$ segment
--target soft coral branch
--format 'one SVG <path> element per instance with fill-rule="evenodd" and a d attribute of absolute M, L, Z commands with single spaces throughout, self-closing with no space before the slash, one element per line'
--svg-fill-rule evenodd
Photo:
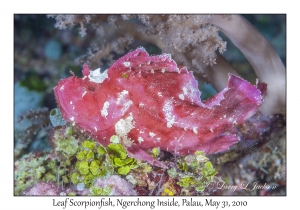
<path fill-rule="evenodd" d="M 231 65 L 222 55 L 218 54 L 216 60 L 216 64 L 214 65 L 206 65 L 200 61 L 196 59 L 193 59 L 193 63 L 199 70 L 200 68 L 200 72 L 206 75 L 211 84 L 217 91 L 221 91 L 222 90 L 226 87 L 228 78 L 228 74 L 239 75 L 238 73 Z M 195 71 L 195 76 L 198 78 L 199 73 Z M 199 75 L 199 79 L 201 78 Z"/>
<path fill-rule="evenodd" d="M 243 17 L 239 15 L 231 15 L 229 19 L 227 19 L 219 15 L 215 15 L 210 21 L 214 25 L 219 27 L 222 32 L 238 47 L 248 60 L 254 69 L 260 81 L 268 84 L 268 91 L 263 106 L 259 109 L 264 115 L 269 115 L 277 113 L 281 113 L 285 111 L 285 97 L 286 93 L 285 86 L 285 68 L 280 58 L 268 40 L 253 26 Z"/>

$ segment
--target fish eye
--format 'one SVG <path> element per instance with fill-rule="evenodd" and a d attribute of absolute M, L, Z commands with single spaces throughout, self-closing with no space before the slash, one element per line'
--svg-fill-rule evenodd
<path fill-rule="evenodd" d="M 95 91 L 95 88 L 93 86 L 89 86 L 88 89 L 90 91 Z"/>

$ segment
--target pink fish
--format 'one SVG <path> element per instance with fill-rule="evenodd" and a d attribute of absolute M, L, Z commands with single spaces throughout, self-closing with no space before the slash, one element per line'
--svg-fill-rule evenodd
<path fill-rule="evenodd" d="M 230 74 L 227 87 L 222 91 L 206 101 L 201 101 L 197 82 L 190 71 L 183 67 L 179 68 L 169 54 L 164 54 L 150 57 L 143 48 L 138 48 L 119 59 L 108 69 L 102 72 L 98 69 L 91 71 L 86 64 L 83 70 L 83 78 L 78 78 L 74 75 L 68 78 L 60 80 L 54 91 L 59 107 L 66 121 L 74 123 L 87 132 L 100 143 L 107 145 L 112 135 L 118 135 L 122 143 L 131 155 L 140 159 L 150 159 L 144 151 L 157 147 L 163 150 L 179 154 L 188 154 L 200 149 L 208 154 L 225 151 L 232 145 L 239 141 L 235 127 L 255 114 L 262 103 L 266 88 L 265 84 L 260 83 L 259 88 L 236 76 Z"/>

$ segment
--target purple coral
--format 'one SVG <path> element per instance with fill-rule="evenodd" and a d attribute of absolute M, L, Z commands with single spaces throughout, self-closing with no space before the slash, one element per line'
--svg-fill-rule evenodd
<path fill-rule="evenodd" d="M 125 180 L 121 178 L 122 177 L 116 175 L 112 175 L 107 179 L 100 179 L 102 178 L 97 179 L 94 185 L 94 186 L 103 188 L 107 188 L 110 187 L 111 189 L 111 195 L 136 195 L 136 193 L 132 185 Z"/>
<path fill-rule="evenodd" d="M 32 196 L 56 196 L 60 194 L 61 190 L 57 185 L 51 182 L 48 183 L 44 182 L 39 182 L 37 183 L 31 187 L 27 189 L 23 192 L 23 195 Z"/>

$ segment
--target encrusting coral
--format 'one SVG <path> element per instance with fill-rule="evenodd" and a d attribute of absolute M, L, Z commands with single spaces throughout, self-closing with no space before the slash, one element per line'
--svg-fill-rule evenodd
<path fill-rule="evenodd" d="M 83 140 L 87 136 L 73 133 L 73 127 L 64 126 L 55 130 L 51 139 L 55 150 L 44 154 L 36 154 L 32 153 L 23 157 L 15 163 L 15 194 L 34 195 L 51 195 L 67 194 L 79 194 L 106 195 L 117 192 L 115 188 L 123 186 L 114 186 L 113 181 L 107 186 L 103 186 L 101 179 L 106 179 L 110 178 L 116 181 L 122 178 L 113 178 L 112 174 L 124 175 L 128 174 L 130 170 L 137 167 L 136 160 L 128 157 L 122 145 L 115 143 L 108 144 L 106 148 L 92 140 Z M 120 180 L 119 183 L 130 186 L 125 180 Z M 123 194 L 118 189 L 118 194 Z"/>
<path fill-rule="evenodd" d="M 172 168 L 166 172 L 158 168 L 153 171 L 153 166 L 129 157 L 124 147 L 118 143 L 119 136 L 114 136 L 110 137 L 111 143 L 105 147 L 91 139 L 86 140 L 87 136 L 81 133 L 76 126 L 63 126 L 56 129 L 51 137 L 55 151 L 37 154 L 33 153 L 24 156 L 15 163 L 15 195 L 145 195 L 143 194 L 156 195 L 164 194 L 173 195 L 178 195 L 189 192 L 203 192 L 204 186 L 212 181 L 217 172 L 213 168 L 211 164 L 205 156 L 203 152 L 196 152 L 195 155 L 183 156 L 172 162 L 166 161 L 166 165 L 172 165 Z M 158 150 L 154 150 L 153 156 L 156 158 L 159 154 Z M 164 179 L 160 179 L 158 174 L 164 175 Z M 197 179 L 190 178 L 197 173 Z"/>

